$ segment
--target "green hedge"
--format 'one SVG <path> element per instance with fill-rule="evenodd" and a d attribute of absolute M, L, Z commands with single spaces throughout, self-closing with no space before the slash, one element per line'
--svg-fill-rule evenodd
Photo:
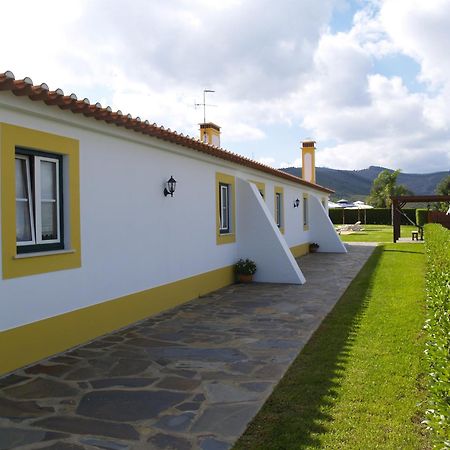
<path fill-rule="evenodd" d="M 416 209 L 416 223 L 420 226 L 424 226 L 427 222 L 428 224 L 428 210 L 426 209 L 418 209 L 420 208 Z"/>
<path fill-rule="evenodd" d="M 429 365 L 429 378 L 430 384 L 429 407 L 426 413 L 426 423 L 432 431 L 436 449 L 450 448 L 450 231 L 437 224 L 429 224 L 425 226 L 426 246 L 426 287 L 427 319 L 425 327 L 427 333 L 426 354 Z"/>
<path fill-rule="evenodd" d="M 366 223 L 370 224 L 392 225 L 391 214 L 391 208 L 375 208 L 366 210 Z M 364 224 L 364 210 L 360 210 L 360 219 L 358 219 L 358 210 L 344 210 L 345 218 L 345 223 L 349 224 L 357 222 L 359 220 Z M 342 224 L 343 216 L 343 212 L 341 208 L 329 209 L 329 215 L 333 224 Z M 406 208 L 401 210 L 415 223 L 416 218 L 416 208 Z M 405 217 L 401 216 L 401 224 L 404 225 L 412 225 Z"/>

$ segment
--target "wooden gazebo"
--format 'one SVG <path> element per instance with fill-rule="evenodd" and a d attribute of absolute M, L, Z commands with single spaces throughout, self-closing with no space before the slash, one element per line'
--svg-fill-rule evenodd
<path fill-rule="evenodd" d="M 393 241 L 394 243 L 400 238 L 400 227 L 401 217 L 403 214 L 401 210 L 405 205 L 407 203 L 427 203 L 446 202 L 450 202 L 450 195 L 420 195 L 416 196 L 412 195 L 412 196 L 391 196 L 392 206 Z M 432 216 L 433 222 L 440 223 L 450 229 L 450 215 L 446 215 L 445 213 L 438 213 L 433 212 Z"/>

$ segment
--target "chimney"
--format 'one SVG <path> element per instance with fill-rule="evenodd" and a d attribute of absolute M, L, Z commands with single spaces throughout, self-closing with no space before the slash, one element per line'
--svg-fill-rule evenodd
<path fill-rule="evenodd" d="M 315 145 L 315 141 L 312 140 L 302 141 L 302 179 L 308 182 L 316 183 L 315 158 L 315 152 L 316 148 Z"/>
<path fill-rule="evenodd" d="M 206 123 L 200 123 L 200 138 L 202 142 L 216 146 L 220 148 L 220 127 L 212 122 Z"/>

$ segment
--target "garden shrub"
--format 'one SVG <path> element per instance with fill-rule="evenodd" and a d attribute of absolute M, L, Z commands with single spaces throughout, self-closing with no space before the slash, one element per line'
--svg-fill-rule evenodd
<path fill-rule="evenodd" d="M 419 207 L 416 211 L 416 222 L 418 226 L 424 226 L 428 221 L 428 210 L 426 209 L 419 209 Z"/>
<path fill-rule="evenodd" d="M 391 208 L 375 208 L 366 210 L 366 223 L 368 224 L 391 225 L 392 222 L 391 217 Z M 359 220 L 358 217 L 358 210 L 345 210 L 345 223 L 350 224 L 360 220 L 364 223 L 364 210 L 360 210 Z M 342 224 L 343 211 L 339 208 L 334 208 L 329 210 L 329 215 L 333 224 Z M 405 208 L 401 210 L 414 222 L 416 218 L 416 208 Z M 411 225 L 411 223 L 403 216 L 401 216 L 401 225 Z"/>
<path fill-rule="evenodd" d="M 437 224 L 429 224 L 425 226 L 426 248 L 426 287 L 427 319 L 425 327 L 427 333 L 426 354 L 429 366 L 429 407 L 426 413 L 426 423 L 432 431 L 436 449 L 450 448 L 450 231 Z"/>

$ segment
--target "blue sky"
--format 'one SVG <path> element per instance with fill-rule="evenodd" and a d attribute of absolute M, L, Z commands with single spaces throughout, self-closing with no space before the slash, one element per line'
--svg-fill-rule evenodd
<path fill-rule="evenodd" d="M 277 3 L 267 0 L 230 0 L 223 2 L 208 0 L 173 0 L 169 2 L 137 0 L 126 5 L 116 0 L 74 0 L 62 3 L 56 0 L 40 0 L 38 9 L 31 0 L 24 0 L 20 18 L 13 4 L 5 4 L 2 11 L 4 36 L 14 36 L 14 46 L 8 38 L 0 43 L 1 71 L 12 70 L 18 79 L 29 75 L 35 83 L 47 82 L 51 89 L 60 88 L 91 100 L 196 137 L 203 112 L 193 104 L 202 101 L 202 89 L 215 89 L 207 100 L 218 106 L 207 110 L 207 119 L 222 126 L 222 147 L 277 167 L 300 164 L 300 142 L 307 137 L 317 140 L 317 165 L 340 169 L 357 169 L 378 165 L 421 174 L 450 168 L 450 63 L 448 57 L 450 37 L 450 3 L 446 0 L 408 0 L 281 0 Z"/>

